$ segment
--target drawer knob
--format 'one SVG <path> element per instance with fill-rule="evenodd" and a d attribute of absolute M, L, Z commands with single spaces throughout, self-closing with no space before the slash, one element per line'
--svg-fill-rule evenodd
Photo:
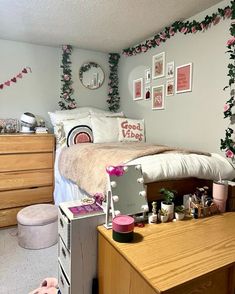
<path fill-rule="evenodd" d="M 64 225 L 62 219 L 60 217 L 60 224 L 63 229 Z"/>
<path fill-rule="evenodd" d="M 66 258 L 66 253 L 63 247 L 61 250 L 64 257 Z"/>

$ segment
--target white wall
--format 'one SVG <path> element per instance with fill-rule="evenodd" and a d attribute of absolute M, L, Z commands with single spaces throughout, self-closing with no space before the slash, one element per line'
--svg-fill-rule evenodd
<path fill-rule="evenodd" d="M 223 106 L 228 97 L 229 93 L 222 90 L 228 82 L 227 76 L 228 54 L 225 54 L 226 48 L 226 42 L 229 37 L 230 20 L 222 20 L 219 24 L 210 28 L 205 32 L 199 32 L 195 34 L 184 35 L 179 33 L 158 47 L 136 56 L 128 57 L 122 56 L 119 65 L 121 107 L 129 117 L 145 118 L 147 137 L 147 141 L 203 150 L 207 151 L 220 153 L 220 138 L 224 138 L 224 131 L 228 122 L 223 119 Z M 193 83 L 192 92 L 180 94 L 165 98 L 165 110 L 151 110 L 151 101 L 132 101 L 132 81 L 137 78 L 144 77 L 144 70 L 151 66 L 152 56 L 163 51 L 166 53 L 166 62 L 175 61 L 175 66 L 193 62 Z M 230 1 L 222 1 L 221 3 L 191 18 L 201 21 L 208 14 L 212 14 L 218 7 L 222 8 L 230 4 Z M 153 86 L 166 83 L 166 77 L 152 81 Z"/>
<path fill-rule="evenodd" d="M 41 46 L 20 42 L 9 41 L 5 40 L 0 40 L 0 84 L 11 78 L 21 71 L 26 66 L 31 67 L 32 73 L 25 74 L 23 79 L 17 81 L 16 85 L 12 83 L 10 87 L 4 87 L 0 92 L 0 118 L 19 118 L 22 113 L 26 111 L 31 112 L 38 116 L 43 118 L 49 126 L 48 111 L 54 111 L 59 108 L 58 103 L 60 99 L 61 77 L 61 71 L 60 67 L 62 54 L 61 48 Z M 105 53 L 74 48 L 71 57 L 72 62 L 73 86 L 75 90 L 74 97 L 79 106 L 92 105 L 100 108 L 107 109 L 107 87 L 109 70 L 108 65 L 108 55 Z M 82 86 L 78 76 L 79 69 L 82 64 L 88 61 L 92 61 L 97 62 L 101 66 L 105 73 L 105 81 L 101 88 L 94 90 L 89 90 Z"/>
<path fill-rule="evenodd" d="M 57 101 L 59 96 L 60 78 L 59 65 L 60 67 L 60 50 L 57 48 L 35 45 L 19 42 L 0 40 L 0 84 L 13 77 L 26 66 L 31 67 L 32 72 L 25 75 L 21 80 L 19 79 L 16 84 L 12 83 L 10 87 L 4 87 L 0 92 L 0 118 L 19 118 L 23 112 L 28 111 L 43 117 L 44 119 L 48 119 L 47 112 L 50 109 L 55 109 L 57 105 Z"/>

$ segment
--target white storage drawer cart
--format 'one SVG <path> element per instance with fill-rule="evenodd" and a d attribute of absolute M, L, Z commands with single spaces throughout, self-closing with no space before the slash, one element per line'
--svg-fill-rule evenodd
<path fill-rule="evenodd" d="M 94 212 L 94 213 L 76 216 L 68 208 L 82 205 L 81 201 L 76 201 L 60 203 L 58 220 L 59 234 L 58 261 L 58 273 L 59 287 L 62 294 L 92 294 L 92 287 L 93 281 L 97 276 L 97 226 L 105 222 L 105 213 L 101 212 Z"/>

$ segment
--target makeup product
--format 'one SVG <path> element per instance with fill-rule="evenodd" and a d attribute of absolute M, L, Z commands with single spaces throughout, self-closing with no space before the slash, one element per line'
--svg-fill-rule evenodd
<path fill-rule="evenodd" d="M 130 216 L 126 215 L 119 215 L 115 217 L 114 217 L 112 221 L 112 232 L 113 240 L 123 243 L 127 243 L 132 241 L 134 233 L 133 234 L 134 228 L 134 218 Z"/>

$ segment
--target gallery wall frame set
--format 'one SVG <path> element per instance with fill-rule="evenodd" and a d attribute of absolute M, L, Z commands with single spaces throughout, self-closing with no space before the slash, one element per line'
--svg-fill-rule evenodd
<path fill-rule="evenodd" d="M 189 63 L 176 67 L 175 88 L 176 86 L 175 92 L 176 94 L 181 93 L 188 92 L 192 91 L 192 63 Z"/>
<path fill-rule="evenodd" d="M 158 54 L 153 56 L 152 59 L 152 79 L 155 79 L 160 78 L 165 76 L 165 52 L 162 52 Z"/>
<path fill-rule="evenodd" d="M 162 84 L 163 85 L 153 86 L 152 89 L 152 109 L 155 110 L 159 110 L 164 109 L 165 99 L 163 98 L 165 97 L 164 92 L 164 85 Z"/>
<path fill-rule="evenodd" d="M 138 78 L 140 79 L 133 80 L 133 99 L 134 101 L 143 99 L 143 78 Z"/>

